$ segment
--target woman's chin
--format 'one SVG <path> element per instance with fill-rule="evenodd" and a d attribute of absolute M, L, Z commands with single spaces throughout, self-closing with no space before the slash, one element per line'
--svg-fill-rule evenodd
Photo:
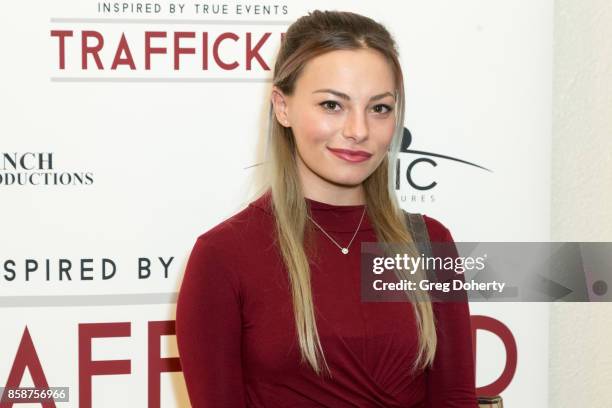
<path fill-rule="evenodd" d="M 354 187 L 359 185 L 364 181 L 366 177 L 356 177 L 354 173 L 349 176 L 343 177 L 338 177 L 337 173 L 334 177 L 328 178 L 328 180 L 337 185 L 339 185 L 349 187 Z"/>

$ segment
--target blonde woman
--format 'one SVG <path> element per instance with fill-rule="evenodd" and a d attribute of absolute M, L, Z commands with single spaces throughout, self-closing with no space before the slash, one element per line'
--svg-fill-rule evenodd
<path fill-rule="evenodd" d="M 396 302 L 362 302 L 360 295 L 360 242 L 400 242 L 417 251 L 395 196 L 391 171 L 403 131 L 404 103 L 403 78 L 394 41 L 385 27 L 369 18 L 349 12 L 314 11 L 294 22 L 287 30 L 275 63 L 271 96 L 266 189 L 244 209 L 198 237 L 188 261 L 177 304 L 176 321 L 178 348 L 189 397 L 194 407 L 254 407 L 276 408 L 333 407 L 477 407 L 468 303 Z M 433 218 L 423 216 L 432 241 L 453 241 L 449 230 Z"/>

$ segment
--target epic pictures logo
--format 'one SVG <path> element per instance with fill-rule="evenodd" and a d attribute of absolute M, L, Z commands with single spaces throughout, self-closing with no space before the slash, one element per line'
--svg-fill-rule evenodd
<path fill-rule="evenodd" d="M 396 163 L 395 176 L 396 183 L 394 188 L 400 192 L 400 201 L 421 202 L 434 202 L 435 198 L 434 189 L 437 185 L 435 174 L 431 169 L 427 169 L 428 179 L 417 181 L 414 174 L 419 167 L 424 166 L 436 168 L 438 164 L 447 161 L 452 161 L 477 168 L 488 172 L 492 172 L 492 170 L 465 160 L 437 153 L 408 149 L 412 141 L 412 136 L 409 130 L 404 127 L 400 152 Z M 405 193 L 401 190 L 406 189 L 404 183 L 408 183 L 411 192 Z M 404 171 L 401 170 L 405 167 Z"/>
<path fill-rule="evenodd" d="M 39 152 L 41 153 L 29 152 L 21 153 L 17 152 L 7 153 L 4 152 L 0 154 L 0 186 L 27 185 L 89 185 L 93 184 L 93 175 L 91 172 L 79 171 L 74 172 L 62 171 L 59 172 L 54 169 L 54 160 L 53 153 L 49 152 Z"/>

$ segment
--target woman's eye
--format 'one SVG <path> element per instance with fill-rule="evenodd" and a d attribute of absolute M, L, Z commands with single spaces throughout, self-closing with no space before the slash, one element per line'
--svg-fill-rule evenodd
<path fill-rule="evenodd" d="M 374 107 L 374 109 L 376 113 L 387 113 L 393 110 L 393 108 L 388 105 L 384 104 L 379 104 Z M 383 108 L 382 112 L 381 110 L 380 112 L 379 108 Z M 385 109 L 387 110 L 384 110 Z"/>
<path fill-rule="evenodd" d="M 337 106 L 341 106 L 335 101 L 331 101 L 325 101 L 320 104 L 322 106 L 326 109 L 329 110 L 336 111 L 335 107 Z"/>
<path fill-rule="evenodd" d="M 328 100 L 321 103 L 319 104 L 322 106 L 327 110 L 330 111 L 337 111 L 340 110 L 335 108 L 341 108 L 340 104 L 337 102 L 332 100 Z M 393 110 L 394 109 L 390 106 L 385 104 L 381 104 L 374 106 L 374 109 L 375 113 L 384 114 L 389 112 Z"/>

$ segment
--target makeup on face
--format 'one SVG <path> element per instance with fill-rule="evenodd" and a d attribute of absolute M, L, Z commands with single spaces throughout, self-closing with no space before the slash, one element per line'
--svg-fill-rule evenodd
<path fill-rule="evenodd" d="M 327 147 L 328 150 L 339 158 L 352 163 L 359 163 L 368 160 L 372 155 L 371 153 L 361 150 L 340 149 Z"/>

